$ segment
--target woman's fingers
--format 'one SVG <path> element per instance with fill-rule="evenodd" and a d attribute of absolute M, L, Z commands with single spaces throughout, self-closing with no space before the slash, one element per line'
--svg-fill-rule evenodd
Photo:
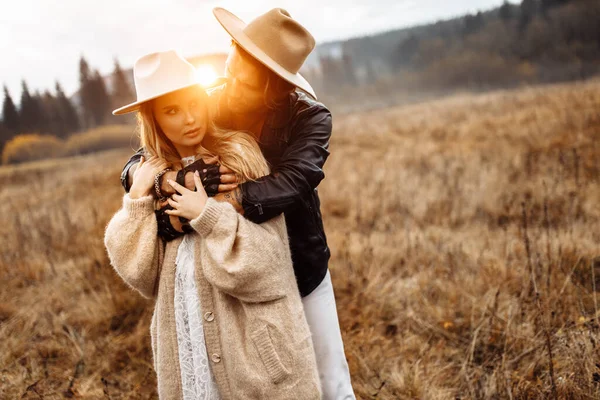
<path fill-rule="evenodd" d="M 179 210 L 175 209 L 173 210 L 165 210 L 165 213 L 169 215 L 177 216 L 181 216 L 181 214 Z"/>
<path fill-rule="evenodd" d="M 221 184 L 218 186 L 218 190 L 221 194 L 223 192 L 227 192 L 236 189 L 238 186 L 238 184 Z"/>
<path fill-rule="evenodd" d="M 170 179 L 166 181 L 177 191 L 177 192 L 181 194 L 187 192 L 185 191 L 189 191 L 188 189 L 182 186 L 176 182 Z"/>
<path fill-rule="evenodd" d="M 179 203 L 171 198 L 168 198 L 167 200 L 168 204 L 175 208 L 176 210 L 179 205 Z M 166 211 L 168 211 L 167 209 Z"/>
<path fill-rule="evenodd" d="M 159 207 L 162 208 L 168 204 L 168 200 L 164 200 L 166 201 L 159 202 Z"/>

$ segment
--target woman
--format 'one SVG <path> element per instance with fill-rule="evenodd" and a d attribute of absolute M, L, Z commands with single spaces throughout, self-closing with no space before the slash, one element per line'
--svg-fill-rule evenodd
<path fill-rule="evenodd" d="M 218 190 L 217 199 L 229 201 L 247 219 L 257 224 L 284 213 L 285 217 L 296 279 L 313 339 L 324 399 L 331 400 L 354 399 L 348 365 L 345 355 L 329 264 L 330 254 L 320 209 L 320 201 L 317 188 L 325 177 L 324 166 L 329 154 L 329 144 L 332 132 L 332 115 L 325 105 L 317 101 L 314 90 L 299 72 L 315 45 L 315 40 L 309 32 L 285 10 L 276 7 L 246 24 L 229 11 L 217 7 L 212 12 L 233 41 L 226 63 L 225 75 L 229 78 L 224 84 L 210 93 L 211 103 L 216 105 L 213 115 L 219 126 L 233 130 L 249 131 L 259 141 L 259 145 L 271 168 L 270 174 L 255 181 L 244 182 L 227 194 L 228 198 L 220 199 L 231 180 L 221 177 L 220 185 L 208 184 L 204 187 L 211 194 Z M 140 149 L 126 164 L 121 173 L 121 182 L 126 192 L 130 188 L 134 171 L 144 149 Z M 167 180 L 182 177 L 186 187 L 194 190 L 193 173 L 181 174 L 172 171 L 166 173 L 161 189 L 165 196 L 174 193 Z M 199 159 L 187 168 L 211 171 Z M 174 229 L 165 229 L 165 224 L 161 223 L 158 231 L 166 233 L 167 238 L 177 235 Z M 209 174 L 208 182 L 216 174 Z"/>
<path fill-rule="evenodd" d="M 123 199 L 123 205 L 107 225 L 104 241 L 112 264 L 124 281 L 147 298 L 157 299 L 151 325 L 152 348 L 160 398 L 253 399 L 315 399 L 321 396 L 313 345 L 294 276 L 284 217 L 280 216 L 260 225 L 246 220 L 228 203 L 215 201 L 207 196 L 198 173 L 194 176 L 196 191 L 189 190 L 173 181 L 169 181 L 178 193 L 167 201 L 173 208 L 167 214 L 187 219 L 193 232 L 168 242 L 157 235 L 156 204 L 155 194 L 161 176 L 167 168 L 180 169 L 198 154 L 213 154 L 241 180 L 252 180 L 268 173 L 268 167 L 256 144 L 249 135 L 239 132 L 218 132 L 207 119 L 206 94 L 196 83 L 194 67 L 173 51 L 145 55 L 133 66 L 138 101 L 116 110 L 115 114 L 137 111 L 142 144 L 148 153 L 135 172 L 132 187 Z"/>

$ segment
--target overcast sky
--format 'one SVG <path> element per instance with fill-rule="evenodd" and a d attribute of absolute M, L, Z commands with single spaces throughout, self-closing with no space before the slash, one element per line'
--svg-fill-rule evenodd
<path fill-rule="evenodd" d="M 218 6 L 226 8 L 247 22 L 274 7 L 284 8 L 313 34 L 318 43 L 425 23 L 492 8 L 501 4 L 502 0 L 300 0 L 106 0 L 99 1 L 79 0 L 63 0 L 55 2 L 36 0 L 16 0 L 3 3 L 0 13 L 0 47 L 3 55 L 0 62 L 0 82 L 7 85 L 14 100 L 19 103 L 21 79 L 25 78 L 31 91 L 53 89 L 55 80 L 59 80 L 68 94 L 74 92 L 78 86 L 78 60 L 83 53 L 91 66 L 104 74 L 111 73 L 115 56 L 124 67 L 130 67 L 138 57 L 147 53 L 173 48 L 188 56 L 228 50 L 229 38 L 211 13 L 212 8 Z"/>

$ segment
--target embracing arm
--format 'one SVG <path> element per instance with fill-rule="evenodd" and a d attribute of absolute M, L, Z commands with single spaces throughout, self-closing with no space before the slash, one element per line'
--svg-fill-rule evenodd
<path fill-rule="evenodd" d="M 232 204 L 237 210 L 242 210 L 245 217 L 254 222 L 261 223 L 279 215 L 296 202 L 300 196 L 315 189 L 324 177 L 323 166 L 329 154 L 328 148 L 332 129 L 332 121 L 331 114 L 327 108 L 319 103 L 315 103 L 299 112 L 291 128 L 293 133 L 279 164 L 270 174 L 255 181 L 251 181 L 241 184 L 237 190 L 233 191 L 229 198 L 225 198 L 224 194 L 217 195 L 217 200 L 224 200 Z"/>
<path fill-rule="evenodd" d="M 207 280 L 221 291 L 247 302 L 259 302 L 275 300 L 285 296 L 284 285 L 281 281 L 285 275 L 281 273 L 282 264 L 291 262 L 285 222 L 282 215 L 264 224 L 255 224 L 241 216 L 231 205 L 209 198 L 203 211 L 198 217 L 190 221 L 192 228 L 200 234 L 201 259 L 197 265 L 202 269 Z"/>
<path fill-rule="evenodd" d="M 128 193 L 130 189 L 133 182 L 133 175 L 139 163 L 141 156 L 144 155 L 144 148 L 140 147 L 130 158 L 126 163 L 121 173 L 120 179 L 121 183 L 124 188 L 126 193 Z"/>
<path fill-rule="evenodd" d="M 164 242 L 157 234 L 157 224 L 154 211 L 154 200 L 152 196 L 147 196 L 132 200 L 127 193 L 123 198 L 123 206 L 110 220 L 105 230 L 104 243 L 108 253 L 110 261 L 115 270 L 128 285 L 138 291 L 145 298 L 155 298 L 158 285 L 158 280 L 163 263 L 165 246 Z"/>

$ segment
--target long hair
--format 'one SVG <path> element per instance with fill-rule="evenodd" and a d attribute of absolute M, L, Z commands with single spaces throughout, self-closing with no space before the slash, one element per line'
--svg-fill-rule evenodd
<path fill-rule="evenodd" d="M 232 48 L 236 48 L 242 59 L 256 67 L 265 78 L 265 84 L 263 94 L 263 99 L 265 107 L 270 110 L 274 110 L 282 105 L 289 94 L 294 90 L 296 86 L 288 82 L 261 63 L 249 53 L 240 46 L 232 39 L 230 46 Z"/>
<path fill-rule="evenodd" d="M 269 167 L 255 139 L 249 134 L 243 131 L 232 131 L 218 128 L 211 119 L 208 124 L 207 130 L 200 145 L 196 149 L 196 155 L 203 158 L 216 156 L 219 163 L 233 171 L 240 181 L 253 181 L 269 173 Z M 153 114 L 151 101 L 143 104 L 138 112 L 137 117 L 138 130 L 141 143 L 148 155 L 163 158 L 173 169 L 178 170 L 183 168 L 180 155 L 173 144 L 162 131 Z M 198 88 L 204 93 L 204 101 L 208 101 L 208 97 L 202 88 Z M 207 113 L 205 117 L 210 119 L 207 106 Z"/>

